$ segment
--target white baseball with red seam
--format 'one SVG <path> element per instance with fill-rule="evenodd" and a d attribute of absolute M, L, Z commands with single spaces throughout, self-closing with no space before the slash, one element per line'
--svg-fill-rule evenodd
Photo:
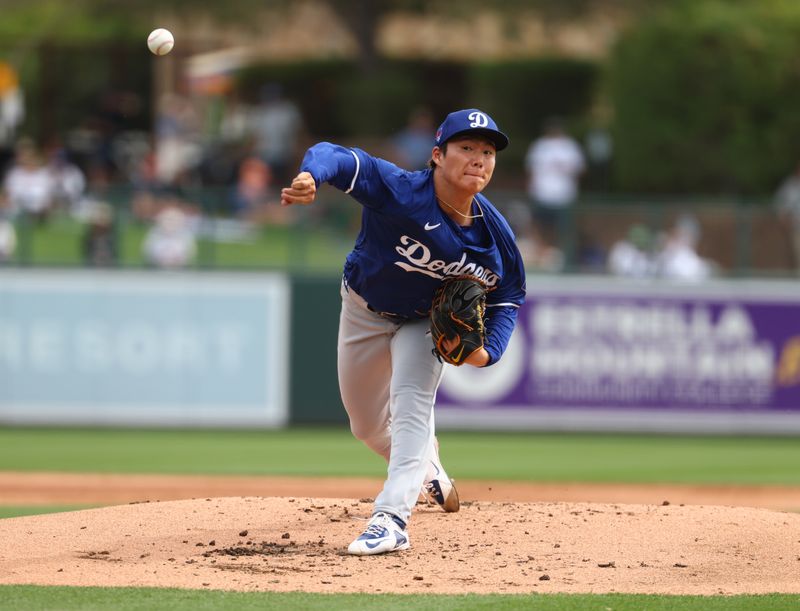
<path fill-rule="evenodd" d="M 172 34 L 169 30 L 163 28 L 159 28 L 152 31 L 148 36 L 147 43 L 149 50 L 156 55 L 164 55 L 170 52 L 174 45 L 174 38 Z"/>

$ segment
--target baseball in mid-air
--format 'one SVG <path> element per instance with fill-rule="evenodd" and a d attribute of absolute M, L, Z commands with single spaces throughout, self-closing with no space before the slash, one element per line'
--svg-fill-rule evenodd
<path fill-rule="evenodd" d="M 174 45 L 174 38 L 172 34 L 169 30 L 162 28 L 157 28 L 150 33 L 147 40 L 147 44 L 150 51 L 154 54 L 160 56 L 165 55 L 171 51 Z"/>

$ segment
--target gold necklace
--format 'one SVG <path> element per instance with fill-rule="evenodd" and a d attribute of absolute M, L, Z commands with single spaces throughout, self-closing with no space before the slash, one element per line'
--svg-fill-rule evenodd
<path fill-rule="evenodd" d="M 463 213 L 437 196 L 435 196 L 438 201 L 446 206 L 458 214 L 462 217 L 468 219 L 474 219 L 483 217 L 483 212 L 479 202 L 474 196 L 472 202 L 476 204 L 478 208 L 480 213 L 476 215 L 468 215 Z"/>

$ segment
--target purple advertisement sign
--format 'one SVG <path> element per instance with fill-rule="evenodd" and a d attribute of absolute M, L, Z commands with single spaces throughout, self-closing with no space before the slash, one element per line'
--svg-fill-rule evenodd
<path fill-rule="evenodd" d="M 518 325 L 505 356 L 497 365 L 481 370 L 469 367 L 448 368 L 440 390 L 437 411 L 445 414 L 448 409 L 533 410 L 602 410 L 662 413 L 667 411 L 793 413 L 800 416 L 800 284 L 778 292 L 771 299 L 768 290 L 753 290 L 753 284 L 718 283 L 714 290 L 662 285 L 658 287 L 588 283 L 584 290 L 577 280 L 565 281 L 563 291 L 551 282 L 545 289 L 529 284 L 528 301 L 520 310 Z"/>

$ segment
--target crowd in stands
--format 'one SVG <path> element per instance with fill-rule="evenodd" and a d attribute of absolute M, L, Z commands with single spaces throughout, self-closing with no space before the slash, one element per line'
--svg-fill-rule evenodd
<path fill-rule="evenodd" d="M 293 224 L 297 210 L 279 206 L 278 190 L 292 175 L 302 155 L 305 136 L 302 114 L 275 83 L 262 88 L 257 103 L 246 104 L 231 95 L 212 137 L 191 98 L 173 92 L 159 101 L 152 135 L 124 130 L 124 114 L 136 102 L 121 94 L 105 96 L 102 116 L 62 141 L 51 141 L 42 146 L 23 136 L 0 140 L 0 263 L 11 263 L 20 240 L 15 230 L 21 217 L 35 226 L 47 224 L 53 214 L 69 215 L 84 227 L 79 247 L 85 265 L 99 267 L 118 265 L 120 255 L 116 237 L 120 222 L 137 222 L 148 228 L 140 246 L 142 261 L 153 267 L 174 269 L 192 265 L 209 214 L 220 215 L 240 227 L 227 233 L 246 236 L 249 227 Z M 702 228 L 691 214 L 682 214 L 668 232 L 640 224 L 619 228 L 619 239 L 603 248 L 595 238 L 576 231 L 575 213 L 580 201 L 582 181 L 589 177 L 596 186 L 606 180 L 613 149 L 608 133 L 600 128 L 589 131 L 583 144 L 570 136 L 564 122 L 554 117 L 545 122 L 541 136 L 532 139 L 524 159 L 527 199 L 499 202 L 515 233 L 528 270 L 555 273 L 570 269 L 628 277 L 702 280 L 719 273 L 719 266 L 697 254 Z M 413 171 L 427 167 L 437 120 L 429 108 L 419 106 L 410 113 L 407 125 L 386 141 L 384 157 Z M 776 204 L 792 235 L 800 262 L 800 166 L 777 190 Z M 123 206 L 114 199 L 112 189 L 124 183 L 130 196 Z"/>
<path fill-rule="evenodd" d="M 718 267 L 714 262 L 700 256 L 697 251 L 700 234 L 700 228 L 695 218 L 687 213 L 679 216 L 674 225 L 669 231 L 658 233 L 651 231 L 646 225 L 636 224 L 630 227 L 626 235 L 611 247 L 608 258 L 608 270 L 612 275 L 634 278 L 664 278 L 682 281 L 701 281 L 718 274 Z"/>
<path fill-rule="evenodd" d="M 0 139 L 0 263 L 11 263 L 20 240 L 18 229 L 20 220 L 38 227 L 47 224 L 54 215 L 66 215 L 85 227 L 78 247 L 86 266 L 113 266 L 120 261 L 115 231 L 119 222 L 138 222 L 148 228 L 141 245 L 142 260 L 153 267 L 176 268 L 189 265 L 194 259 L 206 216 L 218 215 L 242 226 L 226 235 L 247 235 L 247 227 L 265 224 L 285 224 L 293 222 L 288 210 L 279 206 L 278 190 L 298 160 L 298 142 L 304 125 L 296 105 L 284 97 L 278 85 L 266 85 L 255 105 L 231 104 L 214 135 L 209 135 L 198 110 L 189 98 L 172 92 L 159 101 L 152 134 L 125 130 L 124 117 L 134 102 L 126 94 L 105 94 L 98 112 L 62 140 L 40 144 L 9 129 L 5 139 Z M 126 200 L 120 203 L 111 191 L 123 184 Z M 204 200 L 200 193 L 212 194 Z"/>

